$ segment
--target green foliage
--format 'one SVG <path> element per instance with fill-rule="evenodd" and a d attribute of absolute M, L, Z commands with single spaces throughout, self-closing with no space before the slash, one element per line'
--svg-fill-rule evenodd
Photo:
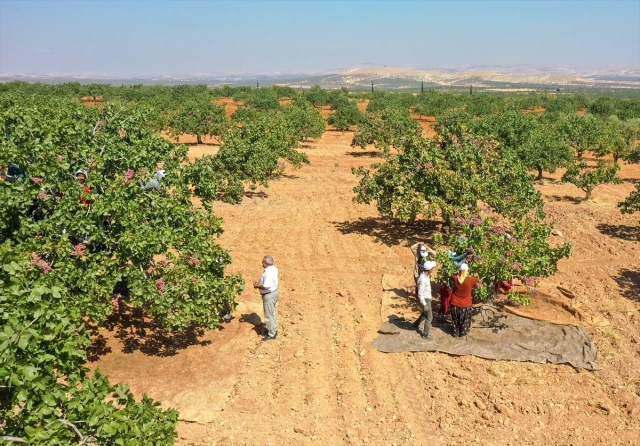
<path fill-rule="evenodd" d="M 492 297 L 496 281 L 517 278 L 531 284 L 539 277 L 544 277 L 556 273 L 558 260 L 569 255 L 571 249 L 568 244 L 552 249 L 547 241 L 552 227 L 545 223 L 541 194 L 533 187 L 532 178 L 523 162 L 510 151 L 500 151 L 496 142 L 490 138 L 465 135 L 437 142 L 417 136 L 403 140 L 397 155 L 386 154 L 385 162 L 372 165 L 373 171 L 362 168 L 353 171 L 362 178 L 354 190 L 356 202 L 375 203 L 380 213 L 405 222 L 421 217 L 428 219 L 440 217 L 450 229 L 449 246 L 461 251 L 471 246 L 477 251 L 469 261 L 475 274 L 493 284 L 478 291 L 477 298 L 482 301 Z M 438 258 L 442 266 L 439 279 L 446 280 L 456 269 L 443 252 Z M 526 297 L 512 294 L 510 299 L 526 304 Z M 443 237 L 434 237 L 434 243 L 445 243 Z"/>
<path fill-rule="evenodd" d="M 191 203 L 193 184 L 186 182 L 186 146 L 176 146 L 150 131 L 144 107 L 126 108 L 105 104 L 101 110 L 57 102 L 49 105 L 11 107 L 0 111 L 0 164 L 16 163 L 27 173 L 24 180 L 0 182 L 0 231 L 0 354 L 0 417 L 5 434 L 39 444 L 97 443 L 106 444 L 166 444 L 175 437 L 176 411 L 164 411 L 147 397 L 137 404 L 126 386 L 111 386 L 99 372 L 91 376 L 83 366 L 90 334 L 85 323 L 99 324 L 121 305 L 141 307 L 163 327 L 180 330 L 195 326 L 214 328 L 219 322 L 219 315 L 233 308 L 243 285 L 241 277 L 224 275 L 231 257 L 215 243 L 222 230 L 221 221 L 210 212 L 210 207 L 196 208 Z M 163 191 L 144 191 L 139 183 L 150 178 L 160 162 L 167 174 Z M 78 167 L 90 171 L 85 188 L 73 176 Z M 118 294 L 118 284 L 126 284 L 128 299 Z"/>
<path fill-rule="evenodd" d="M 183 105 L 176 113 L 171 116 L 170 125 L 172 135 L 177 136 L 184 134 L 196 135 L 198 144 L 202 144 L 202 136 L 221 136 L 230 126 L 230 121 L 226 115 L 225 106 L 214 104 L 209 101 L 206 102 L 189 102 Z"/>
<path fill-rule="evenodd" d="M 414 108 L 414 112 L 422 116 L 434 116 L 439 118 L 441 116 L 450 113 L 452 109 L 458 106 L 461 102 L 456 98 L 458 97 L 452 95 L 433 92 L 428 92 L 417 96 L 417 102 Z"/>
<path fill-rule="evenodd" d="M 299 140 L 305 140 L 308 138 L 320 138 L 326 129 L 326 121 L 321 115 L 319 111 L 308 102 L 304 101 L 298 101 L 293 104 L 282 109 L 282 115 L 289 123 L 292 127 Z"/>
<path fill-rule="evenodd" d="M 299 95 L 292 87 L 286 86 L 274 85 L 270 87 L 278 98 L 286 98 L 294 100 L 298 99 Z"/>
<path fill-rule="evenodd" d="M 386 152 L 392 147 L 401 147 L 405 139 L 409 139 L 421 135 L 422 129 L 418 123 L 412 118 L 406 109 L 390 108 L 386 108 L 376 113 L 369 112 L 360 122 L 351 144 L 353 146 L 358 146 L 364 149 L 369 144 L 375 144 L 376 148 L 380 149 Z"/>
<path fill-rule="evenodd" d="M 481 206 L 488 206 L 493 212 L 508 217 L 522 216 L 531 211 L 542 212 L 541 194 L 534 189 L 529 172 L 515 157 L 502 155 L 492 139 L 468 137 L 444 145 L 421 137 L 405 139 L 398 155 L 387 155 L 385 162 L 372 165 L 374 172 L 361 168 L 354 171 L 361 179 L 359 184 L 354 190 L 358 202 L 370 204 L 375 201 L 380 213 L 404 221 L 414 220 L 420 215 L 428 219 L 439 216 L 449 225 L 456 213 L 476 213 Z"/>
<path fill-rule="evenodd" d="M 82 312 L 72 304 L 65 288 L 52 274 L 45 275 L 34 270 L 26 259 L 21 259 L 13 245 L 6 241 L 0 248 L 0 263 L 4 266 L 0 272 L 0 355 L 3 359 L 0 365 L 0 425 L 4 435 L 21 439 L 31 444 L 60 445 L 87 443 L 114 444 L 170 444 L 176 436 L 177 412 L 172 410 L 163 411 L 158 404 L 145 396 L 139 404 L 125 385 L 112 386 L 98 370 L 92 376 L 84 365 L 87 347 L 90 343 L 89 334 L 82 320 Z"/>
<path fill-rule="evenodd" d="M 185 185 L 193 185 L 195 194 L 206 200 L 221 200 L 232 203 L 241 201 L 244 191 L 244 183 L 249 182 L 253 187 L 258 184 L 267 185 L 269 181 L 282 173 L 284 167 L 281 163 L 281 159 L 287 160 L 296 167 L 308 162 L 306 155 L 295 150 L 301 137 L 299 130 L 286 116 L 272 112 L 259 114 L 253 120 L 245 122 L 241 127 L 235 127 L 224 135 L 223 144 L 217 154 L 204 157 L 185 167 L 181 179 Z"/>
<path fill-rule="evenodd" d="M 595 101 L 590 104 L 588 108 L 588 112 L 594 115 L 606 117 L 616 114 L 616 104 L 615 99 L 608 97 L 598 97 Z"/>
<path fill-rule="evenodd" d="M 640 183 L 635 185 L 635 190 L 631 192 L 629 196 L 625 201 L 618 203 L 618 207 L 620 207 L 623 214 L 629 214 L 640 211 Z"/>
<path fill-rule="evenodd" d="M 588 166 L 585 162 L 575 163 L 568 167 L 562 178 L 562 182 L 568 182 L 574 185 L 586 193 L 585 200 L 590 198 L 595 187 L 601 184 L 613 183 L 614 184 L 621 184 L 621 180 L 617 176 L 619 169 L 618 165 L 607 167 L 605 163 L 600 161 L 595 168 Z"/>
<path fill-rule="evenodd" d="M 539 279 L 553 275 L 557 272 L 557 264 L 560 259 L 568 257 L 571 253 L 572 247 L 568 242 L 553 248 L 547 243 L 553 226 L 531 215 L 521 219 L 505 220 L 499 224 L 497 219 L 489 215 L 472 214 L 467 217 L 459 216 L 455 218 L 455 230 L 451 232 L 447 244 L 459 252 L 463 252 L 469 248 L 473 249 L 473 254 L 467 257 L 467 261 L 474 276 L 478 277 L 486 286 L 474 291 L 474 298 L 478 301 L 492 300 L 495 296 L 496 284 L 500 281 L 518 279 L 529 286 L 533 286 Z M 450 262 L 446 253 L 440 253 L 438 260 L 442 266 L 439 271 L 438 280 L 446 282 L 451 275 L 457 272 L 454 263 Z M 528 296 L 511 293 L 508 298 L 519 303 L 528 303 Z"/>
<path fill-rule="evenodd" d="M 491 115 L 500 110 L 504 107 L 504 102 L 502 98 L 498 96 L 494 96 L 486 94 L 482 94 L 473 96 L 465 102 L 467 106 L 466 111 L 472 115 L 477 116 Z"/>
<path fill-rule="evenodd" d="M 602 157 L 608 155 L 612 155 L 615 163 L 622 157 L 626 157 L 635 143 L 635 139 L 631 140 L 631 138 L 636 137 L 640 132 L 640 128 L 636 129 L 631 125 L 624 121 L 620 121 L 617 116 L 612 115 L 601 121 L 600 129 L 599 146 L 593 151 L 597 156 Z"/>
<path fill-rule="evenodd" d="M 574 114 L 568 114 L 561 118 L 557 124 L 558 130 L 576 151 L 580 159 L 586 151 L 593 151 L 597 150 L 601 143 L 602 127 L 602 121 L 594 116 L 589 114 L 581 116 Z"/>
<path fill-rule="evenodd" d="M 275 90 L 271 88 L 258 88 L 252 90 L 244 99 L 245 106 L 252 109 L 260 111 L 274 111 L 280 109 L 279 97 Z"/>
<path fill-rule="evenodd" d="M 358 124 L 363 120 L 363 116 L 358 109 L 357 105 L 352 102 L 347 102 L 337 108 L 334 114 L 330 115 L 328 118 L 328 124 L 334 126 L 337 130 L 346 131 L 350 129 L 354 125 Z"/>
<path fill-rule="evenodd" d="M 551 127 L 539 124 L 537 124 L 526 142 L 522 145 L 518 151 L 518 156 L 529 169 L 536 169 L 538 173 L 537 179 L 541 180 L 543 175 L 543 171 L 554 173 L 558 167 L 562 167 L 573 161 L 573 153 L 566 140 Z"/>
<path fill-rule="evenodd" d="M 515 156 L 520 159 L 527 168 L 537 170 L 539 179 L 541 179 L 543 171 L 553 172 L 559 167 L 564 166 L 573 159 L 573 154 L 563 133 L 558 131 L 555 120 L 550 120 L 546 114 L 539 118 L 532 114 L 525 114 L 518 110 L 507 110 L 501 113 L 493 113 L 480 119 L 472 116 L 465 111 L 456 111 L 444 116 L 436 125 L 442 141 L 446 143 L 460 138 L 467 133 L 492 137 L 497 141 L 500 152 L 507 156 Z"/>
<path fill-rule="evenodd" d="M 314 86 L 303 93 L 304 99 L 312 104 L 312 105 L 317 106 L 328 105 L 328 94 L 327 90 L 325 90 L 318 86 Z"/>

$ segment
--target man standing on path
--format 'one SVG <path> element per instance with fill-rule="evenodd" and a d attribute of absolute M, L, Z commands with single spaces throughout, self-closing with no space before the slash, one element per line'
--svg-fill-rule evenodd
<path fill-rule="evenodd" d="M 267 333 L 262 340 L 267 341 L 277 338 L 277 324 L 276 307 L 279 296 L 278 287 L 278 270 L 274 263 L 273 257 L 269 255 L 265 255 L 262 261 L 262 265 L 264 270 L 259 282 L 254 282 L 254 288 L 258 289 L 263 299 L 263 304 L 265 323 L 267 329 Z"/>
<path fill-rule="evenodd" d="M 418 320 L 413 323 L 423 339 L 430 339 L 430 329 L 433 318 L 432 303 L 431 280 L 430 282 L 431 270 L 436 266 L 436 262 L 432 261 L 427 261 L 422 265 L 423 272 L 418 279 L 417 283 L 418 297 L 423 310 Z"/>

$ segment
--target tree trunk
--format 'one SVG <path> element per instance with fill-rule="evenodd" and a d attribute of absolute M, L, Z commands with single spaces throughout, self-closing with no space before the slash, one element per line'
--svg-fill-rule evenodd
<path fill-rule="evenodd" d="M 620 156 L 619 152 L 615 151 L 616 152 L 613 152 L 614 163 L 617 164 L 618 164 L 619 156 Z"/>
<path fill-rule="evenodd" d="M 202 141 L 202 137 L 201 135 L 197 135 L 197 142 L 198 144 L 202 144 L 203 143 Z"/>
<path fill-rule="evenodd" d="M 538 175 L 536 179 L 539 181 L 542 181 L 543 177 L 543 171 L 542 167 L 538 166 L 537 168 L 538 172 Z"/>
<path fill-rule="evenodd" d="M 590 199 L 592 194 L 593 189 L 590 189 L 586 191 L 586 196 L 584 200 L 582 201 L 586 201 Z"/>

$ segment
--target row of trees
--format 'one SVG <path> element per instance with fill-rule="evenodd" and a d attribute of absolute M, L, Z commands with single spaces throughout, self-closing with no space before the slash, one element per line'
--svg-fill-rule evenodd
<path fill-rule="evenodd" d="M 614 115 L 605 117 L 556 112 L 528 113 L 516 109 L 477 115 L 468 107 L 442 114 L 435 127 L 439 135 L 433 139 L 424 138 L 420 128 L 408 113 L 407 103 L 397 97 L 392 100 L 371 101 L 365 120 L 359 123 L 352 144 L 364 148 L 371 144 L 381 152 L 385 162 L 374 164 L 371 169 L 355 169 L 354 173 L 362 178 L 355 190 L 357 202 L 375 204 L 381 214 L 406 222 L 420 218 L 441 220 L 448 238 L 436 234 L 434 242 L 443 243 L 459 251 L 472 246 L 476 253 L 470 258 L 475 272 L 491 284 L 517 277 L 529 285 L 556 272 L 558 260 L 569 255 L 572 249 L 566 244 L 553 247 L 547 242 L 553 226 L 546 221 L 541 196 L 535 189 L 530 169 L 537 171 L 540 180 L 545 172 L 553 172 L 560 167 L 567 167 L 562 181 L 570 182 L 585 191 L 587 199 L 596 185 L 608 182 L 618 183 L 619 162 L 637 162 L 640 158 L 640 119 L 623 120 Z M 620 206 L 623 212 L 633 212 L 639 209 L 639 186 Z M 592 166 L 581 160 L 587 152 L 599 157 L 612 155 L 615 161 L 612 165 L 603 160 Z M 454 268 L 443 253 L 440 279 L 445 280 Z M 495 288 L 490 285 L 479 292 L 478 299 L 493 297 Z M 527 302 L 526 296 L 511 293 L 510 298 L 519 302 Z"/>
<path fill-rule="evenodd" d="M 170 113 L 171 124 L 193 134 L 221 134 L 222 145 L 217 154 L 188 163 L 187 149 L 160 137 L 158 116 L 165 112 L 147 103 L 106 103 L 96 108 L 85 107 L 76 100 L 37 96 L 20 102 L 13 93 L 0 94 L 0 170 L 16 164 L 24 175 L 0 181 L 0 309 L 0 433 L 2 440 L 40 444 L 168 444 L 176 437 L 177 411 L 163 408 L 147 397 L 137 402 L 125 385 L 114 386 L 98 371 L 91 374 L 85 365 L 92 333 L 112 313 L 139 308 L 165 330 L 178 331 L 217 327 L 223 315 L 234 308 L 245 283 L 240 276 L 224 273 L 232 258 L 217 243 L 223 223 L 212 211 L 215 200 L 241 202 L 245 188 L 267 183 L 282 173 L 283 159 L 298 167 L 309 160 L 295 148 L 303 138 L 321 134 L 326 124 L 312 105 L 304 102 L 275 112 L 249 109 L 243 118 L 229 120 L 221 107 L 196 97 Z M 141 187 L 160 167 L 166 172 L 161 191 Z M 87 182 L 81 185 L 73 175 L 79 168 L 88 171 Z M 191 204 L 194 194 L 202 200 L 202 208 Z"/>
<path fill-rule="evenodd" d="M 474 115 L 483 115 L 506 110 L 541 109 L 551 112 L 574 113 L 582 109 L 593 115 L 605 117 L 615 115 L 624 120 L 640 117 L 640 97 L 632 93 L 568 93 L 490 94 L 468 95 L 429 91 L 419 94 L 400 92 L 349 92 L 347 88 L 336 90 L 326 90 L 316 86 L 308 89 L 296 90 L 288 86 L 273 85 L 265 88 L 237 87 L 226 86 L 210 88 L 204 85 L 146 86 L 140 85 L 129 85 L 115 86 L 95 83 L 84 85 L 77 82 L 55 85 L 20 82 L 0 83 L 0 93 L 7 95 L 78 98 L 113 100 L 148 104 L 159 110 L 176 109 L 181 104 L 195 100 L 209 102 L 215 98 L 231 97 L 248 105 L 273 109 L 277 107 L 279 99 L 304 100 L 315 106 L 332 105 L 335 110 L 341 97 L 349 97 L 353 99 L 369 99 L 373 102 L 402 104 L 403 108 L 413 108 L 418 114 L 426 116 L 440 116 L 454 109 L 466 109 Z"/>

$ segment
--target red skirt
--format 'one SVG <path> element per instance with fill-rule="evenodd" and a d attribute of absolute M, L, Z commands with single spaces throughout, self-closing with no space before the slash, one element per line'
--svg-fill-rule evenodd
<path fill-rule="evenodd" d="M 440 305 L 439 314 L 444 315 L 448 313 L 452 295 L 452 289 L 448 287 L 446 283 L 442 282 L 440 289 Z"/>

